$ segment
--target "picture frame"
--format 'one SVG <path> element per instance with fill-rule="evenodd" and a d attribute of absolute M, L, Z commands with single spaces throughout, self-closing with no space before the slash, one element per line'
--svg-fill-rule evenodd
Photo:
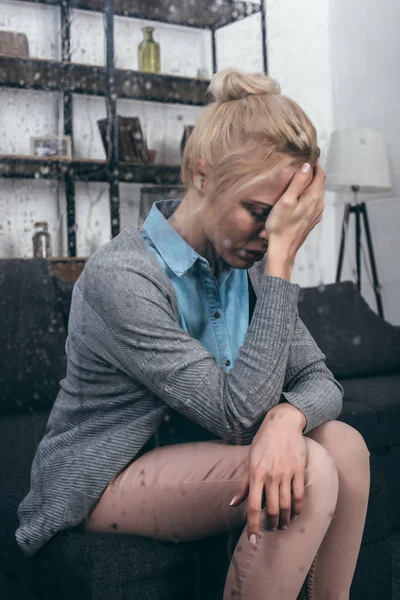
<path fill-rule="evenodd" d="M 47 136 L 31 137 L 30 141 L 31 143 L 31 155 L 47 158 L 62 157 L 72 158 L 72 149 L 71 136 L 63 136 L 49 135 Z"/>
<path fill-rule="evenodd" d="M 178 199 L 182 198 L 183 189 L 182 186 L 176 185 L 145 185 L 141 187 L 140 194 L 139 214 L 138 227 L 142 226 L 148 215 L 154 202 L 167 199 Z"/>

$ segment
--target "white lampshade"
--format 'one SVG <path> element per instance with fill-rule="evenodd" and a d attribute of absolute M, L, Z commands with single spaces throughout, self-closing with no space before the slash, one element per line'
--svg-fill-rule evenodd
<path fill-rule="evenodd" d="M 332 133 L 329 146 L 325 168 L 326 174 L 326 188 L 333 191 L 344 192 L 352 191 L 352 186 L 359 186 L 359 192 L 373 193 L 391 190 L 391 184 L 388 159 L 384 138 L 380 133 L 370 129 L 351 129 L 347 130 L 337 131 Z"/>

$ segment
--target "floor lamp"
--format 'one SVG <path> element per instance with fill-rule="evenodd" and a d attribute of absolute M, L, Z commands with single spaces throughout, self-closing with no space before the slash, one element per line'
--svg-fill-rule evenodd
<path fill-rule="evenodd" d="M 381 291 L 374 254 L 366 204 L 358 200 L 358 193 L 377 194 L 391 190 L 391 185 L 388 158 L 383 137 L 380 133 L 370 129 L 352 129 L 350 130 L 336 131 L 332 133 L 328 150 L 326 165 L 326 189 L 337 192 L 346 193 L 352 192 L 354 203 L 346 202 L 344 212 L 336 277 L 336 282 L 340 281 L 350 217 L 351 213 L 355 215 L 355 232 L 357 279 L 357 287 L 361 292 L 361 229 L 364 224 L 378 313 L 383 319 L 383 311 Z"/>

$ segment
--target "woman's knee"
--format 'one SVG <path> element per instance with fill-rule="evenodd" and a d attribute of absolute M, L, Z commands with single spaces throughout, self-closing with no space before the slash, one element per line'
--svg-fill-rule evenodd
<path fill-rule="evenodd" d="M 339 459 L 342 462 L 354 461 L 369 462 L 370 453 L 362 436 L 356 429 L 345 423 L 338 421 L 330 421 L 318 427 L 307 435 L 312 439 L 316 441 L 326 449 L 331 455 L 337 467 Z"/>
<path fill-rule="evenodd" d="M 330 497 L 336 499 L 338 491 L 338 475 L 336 466 L 331 455 L 322 445 L 311 439 L 305 437 L 307 445 L 307 457 L 305 483 L 306 488 L 310 486 L 323 490 Z"/>
<path fill-rule="evenodd" d="M 334 462 L 340 478 L 356 489 L 366 488 L 369 484 L 370 460 L 369 462 L 370 453 L 362 436 L 356 429 L 340 421 L 329 421 L 308 434 L 311 438 L 323 447 L 331 456 Z"/>

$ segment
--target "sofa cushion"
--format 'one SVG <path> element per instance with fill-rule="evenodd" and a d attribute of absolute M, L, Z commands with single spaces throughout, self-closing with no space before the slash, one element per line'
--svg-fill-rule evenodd
<path fill-rule="evenodd" d="M 370 461 L 370 492 L 366 520 L 362 540 L 362 544 L 367 544 L 384 538 L 390 535 L 392 526 L 392 517 L 386 479 L 382 473 L 380 467 L 380 457 L 371 452 Z"/>
<path fill-rule="evenodd" d="M 302 288 L 299 297 L 299 312 L 302 319 L 326 357 L 327 366 L 331 369 L 336 378 L 344 378 L 389 373 L 400 369 L 400 328 L 393 326 L 379 317 L 368 305 L 352 282 L 341 282 L 318 287 Z"/>
<path fill-rule="evenodd" d="M 387 447 L 385 452 L 380 453 L 377 457 L 379 470 L 384 475 L 392 516 L 392 525 L 393 529 L 400 529 L 400 475 L 400 444 L 398 444 L 393 446 Z"/>
<path fill-rule="evenodd" d="M 378 422 L 380 423 L 383 430 L 383 435 L 382 446 L 388 446 L 396 444 L 400 444 L 400 371 L 397 373 L 387 374 L 383 376 L 349 379 L 341 381 L 345 394 L 345 399 L 351 402 L 356 412 L 368 410 L 376 413 Z"/>
<path fill-rule="evenodd" d="M 107 533 L 88 533 L 72 530 L 67 530 L 58 533 L 36 554 L 31 558 L 34 570 L 38 574 L 37 583 L 40 598 L 47 592 L 49 598 L 89 598 L 93 600 L 126 600 L 136 598 L 142 600 L 185 600 L 197 598 L 211 598 L 217 582 L 208 575 L 216 565 L 215 557 L 219 558 L 219 585 L 224 578 L 227 567 L 225 558 L 226 552 L 226 536 L 181 544 L 167 543 L 131 535 Z M 211 554 L 214 561 L 208 560 Z"/>
<path fill-rule="evenodd" d="M 15 581 L 22 587 L 29 589 L 33 587 L 31 565 L 24 557 L 15 540 L 15 532 L 18 525 L 17 508 L 21 500 L 29 492 L 31 465 L 37 446 L 44 434 L 48 417 L 48 412 L 41 413 L 3 416 L 0 420 L 0 482 L 0 570 L 5 576 L 8 582 Z"/>
<path fill-rule="evenodd" d="M 66 332 L 61 312 L 57 307 L 55 286 L 52 278 L 49 274 L 47 261 L 42 259 L 0 259 L 0 414 L 18 413 L 39 410 L 50 409 L 59 390 L 59 382 L 65 376 L 66 368 L 65 346 Z"/>
<path fill-rule="evenodd" d="M 65 328 L 68 330 L 68 324 L 71 305 L 72 299 L 72 294 L 74 286 L 74 282 L 64 281 L 53 275 L 53 281 L 57 291 L 56 295 L 57 305 L 62 314 Z"/>

